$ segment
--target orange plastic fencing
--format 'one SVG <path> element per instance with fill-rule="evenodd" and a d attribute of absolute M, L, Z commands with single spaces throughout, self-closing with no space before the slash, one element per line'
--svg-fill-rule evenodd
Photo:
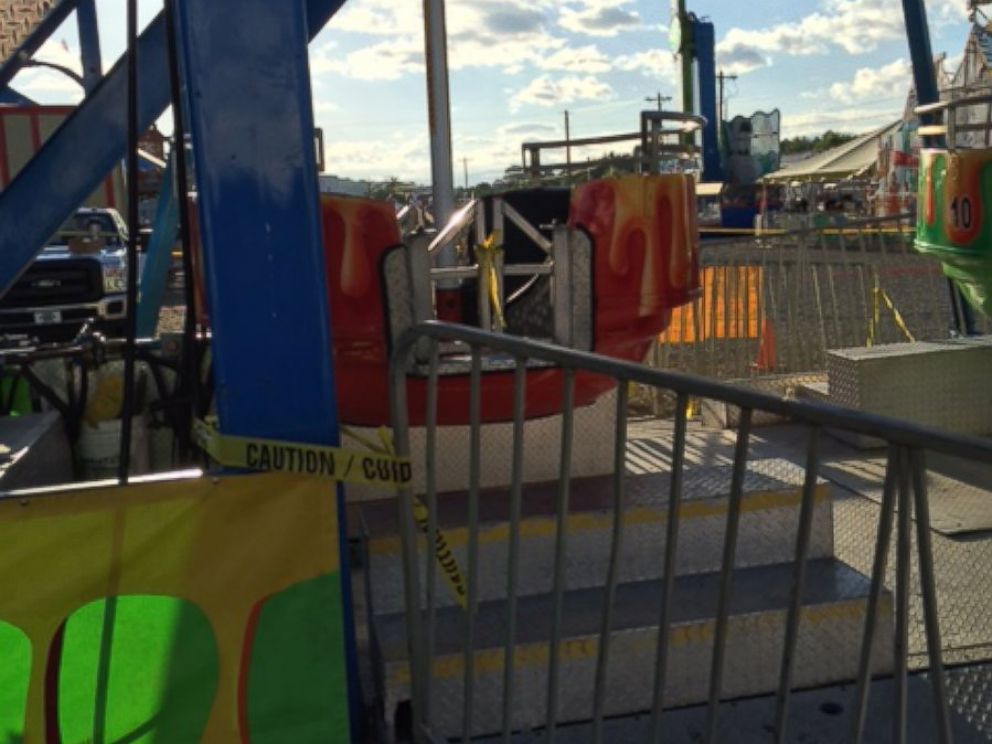
<path fill-rule="evenodd" d="M 659 336 L 659 342 L 671 344 L 688 344 L 713 339 L 757 339 L 761 332 L 761 315 L 763 311 L 760 299 L 763 276 L 761 266 L 719 266 L 702 268 L 701 273 L 703 293 L 695 302 L 676 308 L 673 312 L 671 321 L 666 331 Z"/>

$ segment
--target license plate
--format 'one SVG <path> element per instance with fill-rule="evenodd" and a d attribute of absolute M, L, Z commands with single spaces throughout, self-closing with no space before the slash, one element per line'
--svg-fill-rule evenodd
<path fill-rule="evenodd" d="M 56 324 L 62 322 L 62 313 L 58 310 L 43 310 L 41 311 L 34 311 L 34 317 L 35 323 L 41 325 Z"/>

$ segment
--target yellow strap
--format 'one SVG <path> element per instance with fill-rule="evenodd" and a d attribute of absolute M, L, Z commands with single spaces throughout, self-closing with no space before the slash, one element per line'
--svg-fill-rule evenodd
<path fill-rule="evenodd" d="M 480 270 L 480 286 L 479 291 L 488 295 L 498 329 L 502 331 L 506 329 L 506 324 L 498 288 L 498 279 L 495 264 L 495 254 L 503 248 L 498 242 L 499 234 L 497 231 L 490 234 L 476 249 L 478 262 Z"/>
<path fill-rule="evenodd" d="M 358 452 L 340 448 L 294 442 L 222 435 L 214 424 L 199 420 L 194 423 L 194 439 L 215 460 L 224 466 L 263 471 L 283 472 L 355 484 L 375 485 L 397 489 L 408 485 L 413 478 L 409 459 L 382 452 Z"/>
<path fill-rule="evenodd" d="M 881 320 L 881 308 L 883 303 L 892 316 L 895 324 L 909 342 L 915 342 L 915 338 L 909 329 L 900 313 L 887 293 L 881 287 L 877 275 L 872 293 L 873 299 L 873 306 L 868 328 L 868 334 L 866 342 L 866 347 L 871 347 L 875 344 L 876 336 Z"/>
<path fill-rule="evenodd" d="M 435 526 L 433 552 L 438 566 L 453 597 L 462 609 L 467 609 L 467 587 L 455 557 L 442 530 Z M 379 443 L 345 426 L 341 426 L 342 433 L 376 452 L 393 456 L 394 450 L 391 434 L 386 427 L 380 427 L 377 432 Z M 412 499 L 413 518 L 426 539 L 430 540 L 430 511 L 415 495 Z"/>
<path fill-rule="evenodd" d="M 886 292 L 880 289 L 882 298 L 892 315 L 895 323 L 898 328 L 906 337 L 909 342 L 915 342 L 915 338 L 908 328 L 900 313 Z"/>

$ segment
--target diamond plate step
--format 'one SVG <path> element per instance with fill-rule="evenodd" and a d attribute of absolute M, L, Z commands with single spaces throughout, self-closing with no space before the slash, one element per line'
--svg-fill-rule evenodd
<path fill-rule="evenodd" d="M 811 688 L 855 678 L 869 581 L 848 566 L 831 558 L 809 561 L 795 669 L 795 688 Z M 766 694 L 777 688 L 786 614 L 793 573 L 790 563 L 737 570 L 734 576 L 726 656 L 724 699 Z M 633 714 L 650 709 L 653 686 L 661 581 L 626 583 L 617 588 L 605 707 L 608 716 Z M 676 578 L 665 707 L 689 705 L 707 700 L 719 581 L 718 572 Z M 559 722 L 590 719 L 604 590 L 582 589 L 566 592 L 562 616 Z M 547 675 L 552 597 L 541 595 L 521 599 L 518 606 L 514 685 L 514 728 L 525 729 L 542 725 L 546 719 Z M 448 736 L 460 734 L 463 687 L 465 614 L 456 607 L 438 612 L 432 691 L 432 717 L 437 735 Z M 495 733 L 500 727 L 506 603 L 496 601 L 480 604 L 476 626 L 474 723 L 473 735 Z M 385 711 L 389 717 L 408 699 L 410 680 L 404 615 L 379 616 L 373 620 L 383 667 Z M 876 674 L 890 672 L 892 643 L 891 596 L 883 595 L 874 652 Z"/>
<path fill-rule="evenodd" d="M 0 0 L 0 63 L 4 63 L 52 7 L 56 0 Z"/>
<path fill-rule="evenodd" d="M 856 691 L 854 685 L 835 685 L 792 693 L 786 739 L 797 744 L 851 744 L 851 721 Z M 714 741 L 736 744 L 770 744 L 775 725 L 777 700 L 774 694 L 737 701 L 732 705 L 721 707 Z M 906 744 L 931 744 L 939 740 L 932 685 L 924 674 L 910 676 L 908 681 L 907 728 Z M 864 742 L 888 742 L 892 740 L 893 719 L 896 703 L 896 690 L 891 677 L 873 682 L 869 696 L 864 735 Z M 704 740 L 708 706 L 698 705 L 666 712 L 661 719 L 664 744 L 698 744 Z M 955 700 L 951 693 L 951 728 L 953 744 L 987 744 L 992 738 L 987 715 L 983 721 Z M 653 736 L 651 715 L 644 714 L 609 719 L 604 724 L 602 744 L 630 744 L 634 742 L 650 742 Z M 595 742 L 592 723 L 579 723 L 560 730 L 558 740 L 574 744 L 591 744 Z M 509 739 L 514 744 L 545 744 L 547 737 L 545 730 L 517 733 Z M 962 675 L 961 668 L 947 669 L 948 685 L 952 690 Z M 495 737 L 476 740 L 479 744 L 495 744 L 503 739 Z M 979 702 L 979 709 L 992 706 L 992 700 L 985 698 Z M 965 668 L 965 675 L 973 670 Z"/>
<path fill-rule="evenodd" d="M 737 565 L 743 567 L 787 562 L 793 557 L 804 470 L 783 459 L 750 461 L 744 484 Z M 731 465 L 688 468 L 685 472 L 677 560 L 677 575 L 697 574 L 720 570 L 732 470 Z M 625 528 L 620 567 L 620 581 L 634 582 L 661 578 L 662 573 L 670 478 L 669 473 L 645 473 L 625 477 Z M 566 582 L 572 588 L 594 587 L 606 581 L 612 526 L 611 477 L 573 479 L 570 498 Z M 518 597 L 551 591 L 555 529 L 555 482 L 524 485 L 520 545 Z M 372 611 L 383 615 L 403 612 L 403 575 L 395 501 L 363 504 L 361 512 L 368 538 L 369 575 Z M 505 597 L 509 529 L 507 489 L 485 490 L 480 497 L 479 566 L 479 597 L 483 602 Z M 464 575 L 467 565 L 467 494 L 463 492 L 438 495 L 439 526 Z M 817 484 L 810 558 L 833 557 L 832 505 L 827 481 Z M 455 598 L 439 578 L 436 596 L 438 606 L 453 606 Z M 420 546 L 421 576 L 428 553 Z"/>

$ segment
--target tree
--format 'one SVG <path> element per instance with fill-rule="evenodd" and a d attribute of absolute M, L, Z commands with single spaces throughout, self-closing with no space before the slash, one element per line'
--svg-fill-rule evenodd
<path fill-rule="evenodd" d="M 858 135 L 844 133 L 828 130 L 822 134 L 812 138 L 805 136 L 781 140 L 780 149 L 782 155 L 789 155 L 803 153 L 817 154 L 831 149 L 856 139 Z"/>

